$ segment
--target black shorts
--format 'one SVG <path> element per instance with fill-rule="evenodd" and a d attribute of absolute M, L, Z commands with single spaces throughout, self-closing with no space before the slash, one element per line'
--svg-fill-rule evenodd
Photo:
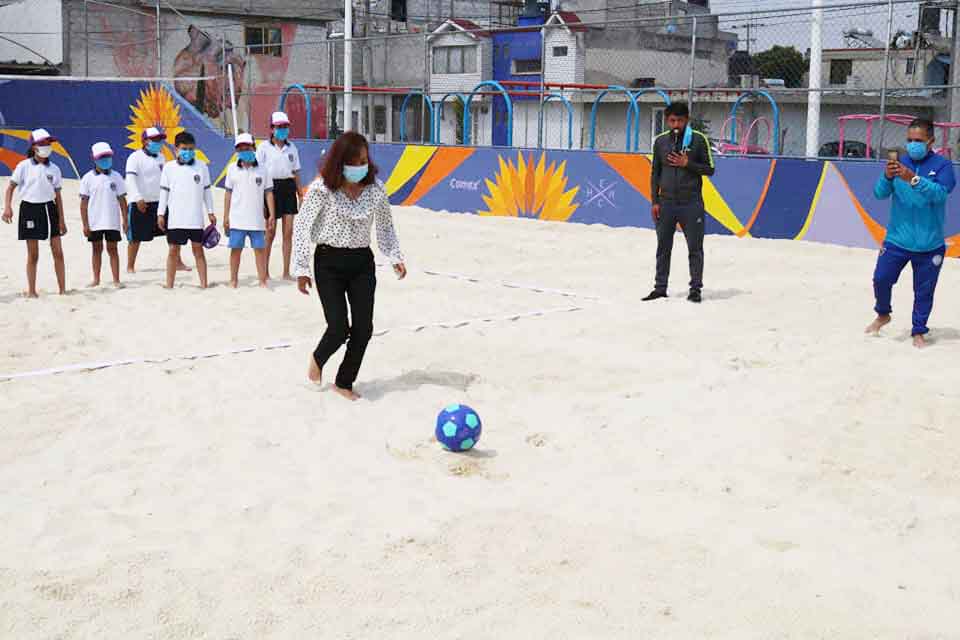
<path fill-rule="evenodd" d="M 131 242 L 149 242 L 155 237 L 165 235 L 159 228 L 157 221 L 158 215 L 157 216 L 158 202 L 148 202 L 146 211 L 141 213 L 135 202 L 130 204 L 128 210 L 128 225 L 127 240 Z"/>
<path fill-rule="evenodd" d="M 189 242 L 196 243 L 202 243 L 203 233 L 203 229 L 168 229 L 166 234 L 168 245 L 176 245 L 181 246 L 185 245 Z"/>
<path fill-rule="evenodd" d="M 101 230 L 97 231 L 91 231 L 88 237 L 88 241 L 92 243 L 105 241 L 109 243 L 115 243 L 120 241 L 122 237 L 120 231 L 116 230 Z"/>
<path fill-rule="evenodd" d="M 294 215 L 298 213 L 298 205 L 296 180 L 292 178 L 273 180 L 273 190 L 275 205 L 275 212 L 278 219 L 283 216 L 288 215 Z M 269 210 L 265 208 L 265 218 L 269 218 Z"/>
<path fill-rule="evenodd" d="M 32 203 L 21 201 L 19 211 L 18 240 L 45 240 L 60 237 L 59 213 L 55 201 L 44 203 Z"/>

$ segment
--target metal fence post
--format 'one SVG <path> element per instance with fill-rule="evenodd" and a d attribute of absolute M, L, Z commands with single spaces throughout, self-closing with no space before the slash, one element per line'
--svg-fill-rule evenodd
<path fill-rule="evenodd" d="M 221 71 L 221 76 L 223 80 L 221 84 L 221 115 L 223 135 L 226 136 L 227 127 L 225 114 L 227 105 L 227 62 L 225 40 L 225 32 L 221 32 L 221 48 L 222 52 Z"/>
<path fill-rule="evenodd" d="M 538 105 L 538 138 L 537 145 L 538 149 L 545 147 L 544 132 L 544 109 L 546 60 L 545 52 L 546 34 L 546 24 L 540 29 L 540 79 Z M 525 144 L 529 144 L 525 136 Z"/>
<path fill-rule="evenodd" d="M 693 16 L 692 20 L 691 41 L 691 51 L 690 68 L 688 94 L 688 106 L 691 118 L 693 117 L 694 97 L 695 75 L 696 54 L 697 34 L 697 17 Z"/>
<path fill-rule="evenodd" d="M 884 53 L 884 71 L 881 90 L 880 105 L 880 126 L 877 146 L 875 150 L 878 158 L 884 146 L 885 120 L 887 105 L 886 105 L 888 85 L 888 80 L 890 64 L 890 53 L 893 23 L 893 11 L 894 9 L 893 0 L 889 0 L 885 48 Z M 867 149 L 868 153 L 872 150 Z"/>
<path fill-rule="evenodd" d="M 85 77 L 89 77 L 89 38 L 88 15 L 88 4 L 87 0 L 84 0 L 83 8 L 84 38 L 85 73 Z"/>
<path fill-rule="evenodd" d="M 434 113 L 430 113 L 430 118 L 427 118 L 427 111 L 430 107 L 430 103 L 428 99 L 430 87 L 429 50 L 428 41 L 428 31 L 424 30 L 423 35 L 423 49 L 424 71 L 423 94 L 421 101 L 421 139 L 426 143 L 434 143 L 432 130 L 435 124 L 433 121 Z M 426 130 L 428 121 L 431 129 L 428 135 Z"/>

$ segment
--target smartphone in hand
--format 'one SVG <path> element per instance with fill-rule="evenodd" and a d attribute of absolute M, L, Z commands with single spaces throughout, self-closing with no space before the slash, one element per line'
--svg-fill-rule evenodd
<path fill-rule="evenodd" d="M 899 153 L 897 149 L 887 150 L 887 158 L 888 162 L 899 162 Z"/>

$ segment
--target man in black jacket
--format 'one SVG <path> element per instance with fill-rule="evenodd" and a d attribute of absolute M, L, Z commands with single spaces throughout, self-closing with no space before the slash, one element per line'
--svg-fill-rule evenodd
<path fill-rule="evenodd" d="M 688 300 L 699 304 L 701 300 L 704 255 L 703 250 L 705 212 L 702 195 L 702 176 L 714 175 L 714 166 L 708 139 L 705 135 L 689 128 L 689 111 L 686 103 L 673 103 L 665 109 L 668 130 L 654 140 L 651 180 L 652 213 L 657 233 L 656 277 L 654 290 L 642 300 L 648 301 L 666 297 L 674 237 L 677 224 L 681 226 L 687 241 L 691 279 Z"/>

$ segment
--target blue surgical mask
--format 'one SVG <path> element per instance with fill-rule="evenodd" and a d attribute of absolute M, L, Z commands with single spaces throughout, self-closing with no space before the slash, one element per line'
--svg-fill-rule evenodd
<path fill-rule="evenodd" d="M 345 165 L 343 171 L 344 178 L 351 183 L 359 183 L 368 175 L 368 165 L 366 164 L 353 166 L 349 165 Z"/>
<path fill-rule="evenodd" d="M 193 161 L 195 157 L 195 149 L 178 149 L 178 157 L 181 162 L 185 163 L 189 163 Z"/>
<path fill-rule="evenodd" d="M 161 151 L 163 146 L 162 142 L 158 141 L 148 141 L 146 149 L 148 153 L 154 155 L 158 155 Z"/>
<path fill-rule="evenodd" d="M 251 163 L 255 162 L 256 158 L 256 153 L 251 150 L 246 150 L 242 151 L 239 151 L 237 155 L 240 161 L 247 163 Z"/>
<path fill-rule="evenodd" d="M 282 141 L 286 141 L 289 135 L 289 128 L 278 128 L 274 130 L 274 135 L 276 139 Z"/>
<path fill-rule="evenodd" d="M 97 168 L 103 171 L 109 171 L 112 167 L 112 157 L 105 157 L 94 160 Z"/>
<path fill-rule="evenodd" d="M 927 143 L 916 141 L 911 141 L 907 143 L 906 148 L 908 155 L 915 161 L 919 161 L 926 157 L 928 150 Z"/>

